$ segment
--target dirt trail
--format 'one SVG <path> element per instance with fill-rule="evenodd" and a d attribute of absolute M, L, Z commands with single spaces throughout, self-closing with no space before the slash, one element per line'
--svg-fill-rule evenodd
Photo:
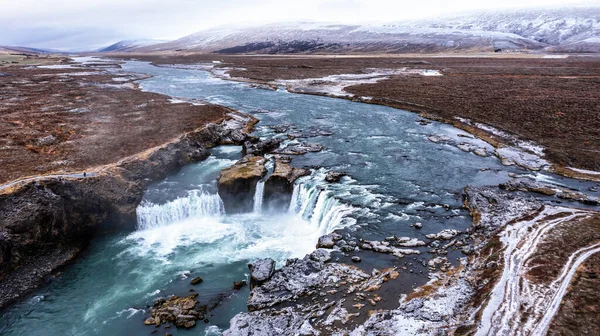
<path fill-rule="evenodd" d="M 547 207 L 533 219 L 521 221 L 508 226 L 500 235 L 500 241 L 504 244 L 502 276 L 497 282 L 492 291 L 483 312 L 476 335 L 496 335 L 500 334 L 521 335 L 540 335 L 544 334 L 557 311 L 572 279 L 578 267 L 590 256 L 600 250 L 600 243 L 596 243 L 590 246 L 583 247 L 575 251 L 564 265 L 560 273 L 550 285 L 545 285 L 531 280 L 527 273 L 531 269 L 530 260 L 538 249 L 540 244 L 556 227 L 582 221 L 590 216 L 589 212 L 570 208 L 556 207 Z"/>

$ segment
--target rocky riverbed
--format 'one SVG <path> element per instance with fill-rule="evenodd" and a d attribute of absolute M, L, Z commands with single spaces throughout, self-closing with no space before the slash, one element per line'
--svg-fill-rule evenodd
<path fill-rule="evenodd" d="M 429 262 L 432 272 L 430 281 L 410 294 L 394 298 L 387 297 L 380 291 L 384 283 L 397 281 L 400 270 L 393 268 L 377 270 L 367 273 L 351 264 L 335 262 L 331 254 L 350 253 L 359 255 L 362 250 L 375 250 L 381 253 L 392 253 L 400 258 L 405 254 L 412 254 L 414 250 L 397 248 L 387 242 L 352 242 L 348 245 L 336 243 L 344 238 L 336 234 L 320 238 L 318 250 L 302 259 L 289 260 L 284 267 L 274 272 L 266 282 L 252 289 L 248 302 L 248 312 L 235 317 L 225 335 L 280 334 L 320 335 L 325 334 L 380 335 L 416 334 L 423 335 L 453 334 L 457 333 L 496 334 L 501 328 L 510 334 L 549 331 L 552 320 L 564 314 L 560 304 L 565 293 L 563 289 L 571 280 L 578 266 L 600 248 L 600 212 L 548 206 L 533 198 L 506 193 L 495 187 L 465 188 L 465 204 L 473 214 L 474 222 L 467 235 L 474 243 L 456 267 L 447 264 L 444 251 L 437 252 L 443 257 L 436 257 Z M 574 244 L 572 252 L 564 250 L 566 246 L 550 243 L 577 231 L 586 226 L 587 238 Z M 456 232 L 444 231 L 429 237 L 433 241 L 426 244 L 431 247 L 438 241 L 452 240 L 451 244 L 456 244 Z M 378 309 L 379 302 L 384 299 L 399 302 L 396 309 Z M 425 242 L 396 239 L 406 246 L 419 246 Z M 565 257 L 561 260 L 552 260 L 544 255 L 558 253 Z M 541 271 L 549 278 L 530 280 L 532 275 Z M 436 270 L 437 264 L 444 264 L 441 269 Z M 515 259 L 517 253 L 524 257 Z M 344 246 L 355 246 L 349 250 Z"/>

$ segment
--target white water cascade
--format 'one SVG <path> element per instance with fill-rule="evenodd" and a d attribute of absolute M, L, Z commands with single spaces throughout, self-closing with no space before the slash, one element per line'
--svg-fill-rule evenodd
<path fill-rule="evenodd" d="M 303 183 L 299 183 L 294 186 L 292 197 L 290 204 L 289 212 L 301 217 L 306 220 L 310 221 L 310 224 L 318 229 L 320 235 L 328 234 L 338 229 L 351 225 L 353 219 L 348 217 L 354 210 L 351 206 L 346 205 L 340 202 L 330 195 L 329 191 L 319 185 L 309 186 Z"/>
<path fill-rule="evenodd" d="M 330 233 L 335 230 L 352 225 L 355 221 L 350 215 L 354 212 L 354 208 L 339 201 L 333 197 L 333 192 L 327 189 L 322 185 L 304 182 L 295 184 L 291 200 L 288 209 L 282 209 L 283 216 L 292 216 L 300 220 L 311 228 L 310 230 L 319 236 Z M 157 204 L 146 201 L 139 205 L 137 209 L 137 227 L 138 231 L 150 230 L 182 222 L 191 218 L 211 217 L 219 221 L 229 221 L 228 217 L 225 212 L 223 203 L 218 194 L 199 190 L 189 191 L 187 195 L 162 204 Z M 264 181 L 258 181 L 254 197 L 253 215 L 260 214 L 262 211 L 265 185 Z M 281 216 L 276 214 L 266 216 Z"/>
<path fill-rule="evenodd" d="M 143 230 L 151 229 L 168 225 L 193 217 L 206 216 L 219 216 L 224 214 L 224 206 L 222 201 L 218 194 L 212 194 L 199 190 L 189 191 L 188 196 L 175 199 L 164 204 L 156 204 L 149 202 L 142 203 L 136 210 L 137 216 L 137 230 Z"/>
<path fill-rule="evenodd" d="M 265 164 L 265 169 L 267 170 L 267 174 L 258 182 L 255 188 L 255 193 L 253 197 L 253 212 L 260 214 L 262 211 L 263 202 L 264 196 L 264 192 L 265 182 L 273 172 L 274 168 L 275 162 L 271 157 Z"/>
<path fill-rule="evenodd" d="M 253 209 L 254 213 L 260 213 L 262 210 L 263 201 L 264 197 L 264 190 L 265 182 L 262 180 L 257 183 L 255 193 L 253 199 Z"/>

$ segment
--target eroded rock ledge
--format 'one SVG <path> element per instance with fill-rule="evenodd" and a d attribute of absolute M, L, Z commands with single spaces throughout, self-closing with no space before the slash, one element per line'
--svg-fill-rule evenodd
<path fill-rule="evenodd" d="M 257 184 L 268 171 L 265 167 L 266 159 L 260 156 L 247 155 L 232 166 L 226 169 L 222 170 L 218 177 L 218 192 L 224 204 L 225 209 L 227 213 L 238 213 L 251 212 L 253 208 L 253 199 Z"/>
<path fill-rule="evenodd" d="M 293 189 L 294 182 L 300 177 L 310 174 L 310 171 L 306 169 L 293 167 L 278 157 L 267 159 L 262 156 L 256 156 L 252 154 L 248 154 L 230 167 L 221 171 L 218 178 L 218 192 L 224 203 L 225 209 L 227 213 L 239 213 L 250 212 L 253 210 L 254 198 L 257 186 L 259 182 L 264 183 L 263 202 L 267 207 L 280 208 L 289 204 Z M 273 166 L 271 173 L 269 175 L 266 165 L 271 159 Z"/>
<path fill-rule="evenodd" d="M 183 135 L 169 143 L 122 160 L 118 163 L 98 168 L 83 178 L 73 178 L 41 177 L 11 186 L 0 190 L 0 273 L 0 309 L 40 284 L 54 271 L 73 258 L 93 236 L 99 233 L 114 230 L 133 229 L 135 224 L 135 209 L 141 200 L 144 187 L 152 181 L 164 178 L 170 173 L 187 163 L 204 159 L 209 155 L 207 148 L 222 144 L 241 144 L 249 138 L 245 130 L 255 120 L 231 110 L 228 118 L 219 124 L 211 124 Z"/>

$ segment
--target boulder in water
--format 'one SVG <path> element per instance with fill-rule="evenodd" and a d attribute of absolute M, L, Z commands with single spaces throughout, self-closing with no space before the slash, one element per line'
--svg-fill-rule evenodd
<path fill-rule="evenodd" d="M 245 280 L 241 280 L 243 281 L 235 282 L 233 284 L 233 289 L 235 290 L 239 290 L 248 284 L 247 283 Z"/>
<path fill-rule="evenodd" d="M 248 265 L 251 274 L 250 285 L 251 290 L 255 287 L 259 286 L 270 279 L 273 275 L 275 271 L 275 260 L 268 258 L 264 259 L 258 260 Z"/>
<path fill-rule="evenodd" d="M 193 328 L 196 324 L 196 317 L 192 315 L 185 315 L 181 314 L 176 317 L 175 324 L 178 327 Z"/>
<path fill-rule="evenodd" d="M 198 277 L 193 278 L 190 282 L 191 285 L 195 285 L 199 284 L 203 282 L 203 279 L 202 278 L 198 276 Z"/>
<path fill-rule="evenodd" d="M 316 246 L 316 248 L 325 248 L 329 249 L 334 247 L 335 243 L 334 238 L 332 234 L 328 234 L 320 237 Z"/>
<path fill-rule="evenodd" d="M 269 139 L 253 143 L 249 141 L 246 141 L 243 146 L 243 154 L 246 155 L 250 154 L 255 155 L 261 155 L 272 152 L 279 147 L 283 140 L 278 138 Z"/>
<path fill-rule="evenodd" d="M 305 142 L 297 144 L 289 145 L 283 148 L 279 148 L 273 152 L 286 155 L 301 155 L 305 154 L 309 152 L 318 152 L 323 150 L 323 146 L 319 144 L 313 143 L 308 143 Z"/>
<path fill-rule="evenodd" d="M 325 178 L 326 181 L 330 183 L 335 183 L 339 182 L 342 177 L 347 175 L 347 173 L 343 172 L 331 171 L 329 172 L 328 172 Z"/>
<path fill-rule="evenodd" d="M 173 323 L 178 327 L 191 328 L 195 326 L 197 320 L 204 320 L 208 311 L 207 306 L 201 306 L 197 307 L 198 303 L 195 298 L 199 294 L 194 294 L 190 296 L 181 298 L 176 296 L 172 296 L 166 299 L 160 298 L 157 300 L 149 312 L 152 316 L 145 320 L 143 324 L 150 325 L 154 325 L 158 326 L 162 324 Z"/>
<path fill-rule="evenodd" d="M 224 204 L 225 212 L 230 213 L 251 212 L 253 208 L 253 199 L 257 184 L 266 173 L 267 171 L 265 167 L 266 159 L 259 156 L 247 155 L 231 167 L 223 170 L 219 175 L 218 180 L 218 192 Z"/>

